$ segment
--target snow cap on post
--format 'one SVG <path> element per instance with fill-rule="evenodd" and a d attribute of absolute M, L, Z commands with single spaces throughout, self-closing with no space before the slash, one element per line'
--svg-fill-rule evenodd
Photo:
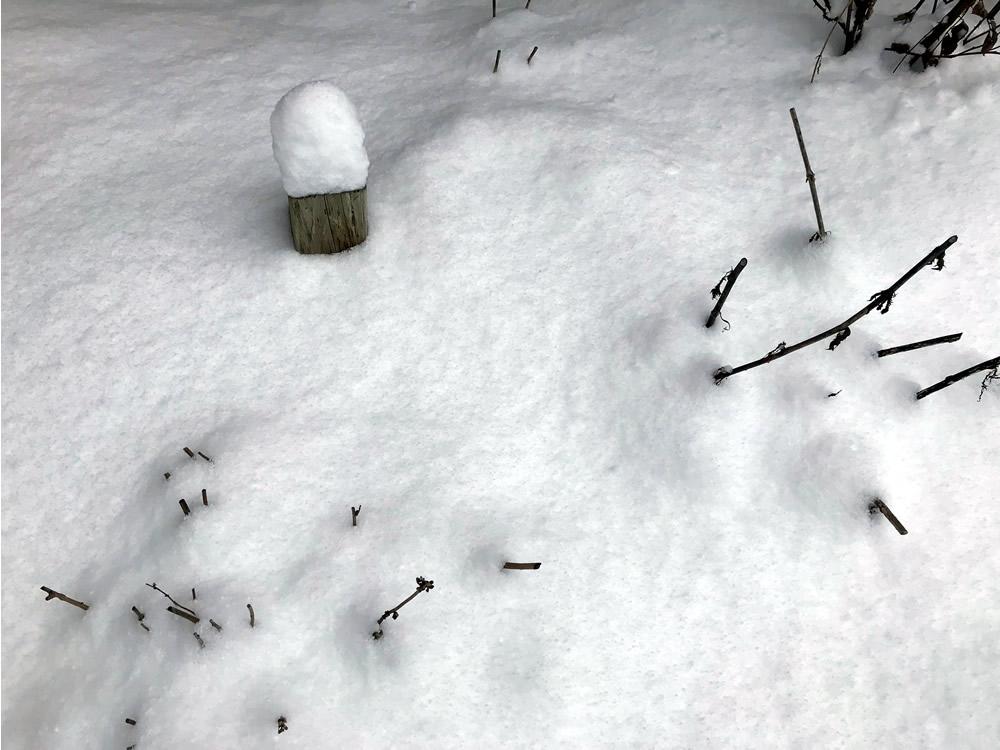
<path fill-rule="evenodd" d="M 288 91 L 277 104 L 270 118 L 274 155 L 281 171 L 285 192 L 291 197 L 348 192 L 364 188 L 367 182 L 369 160 L 364 145 L 364 133 L 355 108 L 343 91 L 329 81 L 320 80 L 301 84 Z"/>

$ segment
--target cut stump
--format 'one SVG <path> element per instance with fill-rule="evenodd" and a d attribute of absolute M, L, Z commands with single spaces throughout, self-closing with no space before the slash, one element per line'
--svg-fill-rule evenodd
<path fill-rule="evenodd" d="M 289 197 L 289 214 L 293 243 L 298 252 L 304 254 L 330 254 L 344 251 L 362 243 L 367 238 L 367 187 L 356 190 L 332 194 L 321 194 L 299 197 Z"/>

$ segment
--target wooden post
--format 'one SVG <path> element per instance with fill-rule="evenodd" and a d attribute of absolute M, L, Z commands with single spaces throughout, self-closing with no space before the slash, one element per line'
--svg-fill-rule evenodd
<path fill-rule="evenodd" d="M 791 107 L 790 112 L 805 168 L 806 172 L 806 178 L 809 185 L 817 221 L 818 230 L 809 241 L 824 239 L 827 233 L 824 224 L 819 202 L 815 181 L 815 175 L 812 171 L 795 109 Z"/>
<path fill-rule="evenodd" d="M 532 563 L 523 563 L 505 562 L 502 569 L 517 570 L 536 570 L 540 568 L 541 564 L 540 562 Z"/>
<path fill-rule="evenodd" d="M 906 535 L 908 532 L 882 500 L 878 498 L 874 498 L 872 502 L 869 506 L 869 511 L 872 515 L 876 512 L 881 512 L 897 531 L 901 535 Z"/>
<path fill-rule="evenodd" d="M 367 214 L 367 186 L 359 189 L 340 193 L 322 194 L 288 198 L 291 230 L 294 245 L 297 251 L 303 254 L 330 254 L 344 251 L 364 242 L 368 235 Z"/>

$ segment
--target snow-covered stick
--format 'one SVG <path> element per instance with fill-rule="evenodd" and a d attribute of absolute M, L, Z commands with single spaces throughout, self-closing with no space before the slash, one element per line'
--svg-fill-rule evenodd
<path fill-rule="evenodd" d="M 40 589 L 47 594 L 45 601 L 48 601 L 54 598 L 75 606 L 85 611 L 89 609 L 89 605 L 77 600 L 71 598 L 61 593 L 55 591 L 45 586 L 40 587 Z"/>
<path fill-rule="evenodd" d="M 816 187 L 815 175 L 811 167 L 807 153 L 806 148 L 796 112 L 794 107 L 790 109 L 790 113 L 806 172 L 806 179 L 809 185 L 816 216 L 818 231 L 811 237 L 810 241 L 820 240 L 824 239 L 827 233 L 825 229 Z"/>
<path fill-rule="evenodd" d="M 539 48 L 538 46 L 534 46 L 533 50 L 532 51 L 529 55 L 527 59 L 527 64 L 530 65 L 533 58 L 537 52 Z"/>
<path fill-rule="evenodd" d="M 536 570 L 540 568 L 541 564 L 540 562 L 532 563 L 516 563 L 507 561 L 503 566 L 503 569 L 516 570 Z"/>
<path fill-rule="evenodd" d="M 393 620 L 398 619 L 398 610 L 414 599 L 416 596 L 425 591 L 430 591 L 434 586 L 434 582 L 418 576 L 416 579 L 417 587 L 416 591 L 395 607 L 384 612 L 377 622 L 378 626 L 378 630 L 372 633 L 372 637 L 377 640 L 381 638 L 384 634 L 381 626 L 384 621 L 391 616 Z"/>
<path fill-rule="evenodd" d="M 217 623 L 214 620 L 210 619 L 209 622 L 211 626 L 215 629 L 220 632 L 222 631 L 222 626 Z"/>
<path fill-rule="evenodd" d="M 995 370 L 1000 367 L 1000 356 L 998 356 L 980 363 L 947 377 L 941 381 L 917 392 L 916 399 L 919 400 L 945 388 L 965 378 L 978 372 Z"/>
<path fill-rule="evenodd" d="M 869 511 L 872 515 L 876 512 L 881 512 L 884 517 L 889 521 L 900 535 L 905 535 L 909 532 L 900 522 L 892 512 L 880 498 L 874 498 L 872 502 L 869 506 Z"/>
<path fill-rule="evenodd" d="M 747 264 L 747 260 L 745 257 L 740 259 L 737 265 L 727 273 L 716 287 L 712 291 L 712 296 L 719 299 L 710 314 L 706 323 L 706 328 L 711 328 L 721 313 L 723 307 L 738 277 Z M 720 289 L 724 281 L 726 286 Z"/>
<path fill-rule="evenodd" d="M 205 648 L 205 644 L 203 640 L 200 635 L 196 632 L 193 633 L 193 634 L 202 649 Z"/>
<path fill-rule="evenodd" d="M 352 521 L 352 527 L 357 527 L 357 518 L 361 510 L 360 504 L 356 509 L 351 505 Z"/>
<path fill-rule="evenodd" d="M 931 251 L 887 289 L 872 295 L 868 304 L 842 323 L 814 336 L 792 345 L 787 345 L 783 342 L 765 356 L 753 361 L 737 367 L 724 366 L 717 369 L 714 374 L 716 384 L 735 374 L 767 364 L 784 356 L 835 335 L 847 328 L 877 308 L 885 315 L 888 310 L 897 291 L 924 267 L 933 264 L 936 271 L 943 269 L 945 253 L 959 238 L 954 235 Z"/>
<path fill-rule="evenodd" d="M 951 343 L 959 341 L 963 334 L 961 333 L 952 334 L 920 341 L 905 345 L 878 350 L 877 355 L 879 358 L 944 343 Z"/>
<path fill-rule="evenodd" d="M 498 71 L 500 60 L 501 54 L 501 50 L 498 49 L 496 54 L 495 63 L 493 68 L 493 72 L 495 75 Z"/>
<path fill-rule="evenodd" d="M 249 619 L 250 627 L 253 628 L 255 627 L 255 614 L 252 605 L 249 603 L 246 605 L 249 612 Z"/>

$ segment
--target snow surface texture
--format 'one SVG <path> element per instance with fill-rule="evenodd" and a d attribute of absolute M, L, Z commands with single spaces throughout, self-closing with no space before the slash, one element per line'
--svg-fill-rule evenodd
<path fill-rule="evenodd" d="M 949 61 L 924 74 L 896 73 L 880 48 L 905 32 L 887 17 L 912 3 L 883 1 L 855 53 L 828 56 L 816 85 L 807 80 L 827 30 L 808 1 L 533 0 L 531 12 L 444 1 L 105 3 L 4 4 L 3 401 L 3 748 L 471 748 L 990 748 L 1000 738 L 1000 599 L 996 445 L 1000 398 L 971 378 L 917 403 L 913 391 L 1000 351 L 997 314 L 999 71 L 995 58 Z M 290 245 L 285 196 L 271 160 L 267 118 L 280 95 L 302 80 L 333 78 L 359 106 L 371 155 L 369 240 L 363 250 L 327 257 L 300 257 Z M 868 315 L 834 353 L 816 346 L 714 386 L 709 375 L 840 322 L 952 233 L 960 235 L 942 272 L 923 270 L 901 290 L 888 315 Z M 812 246 L 813 213 L 787 108 L 800 117 L 832 238 Z M 713 284 L 744 255 L 750 260 L 723 312 L 733 328 L 704 329 Z M 961 330 L 962 341 L 876 361 L 871 350 Z M 224 627 L 194 626 L 167 612 L 151 581 Z M 375 619 L 413 591 L 418 574 L 435 581 L 372 641 Z M 877 492 L 911 532 L 903 538 L 866 508 Z M 43 584 L 93 605 L 86 613 L 41 594 Z M 539 571 L 499 571 L 504 560 L 543 563 Z M 145 611 L 149 634 L 136 624 L 131 605 Z M 187 459 L 184 444 L 215 460 Z"/>
<path fill-rule="evenodd" d="M 282 97 L 270 117 L 273 152 L 281 171 L 284 187 L 289 196 L 298 197 L 317 194 L 338 193 L 363 188 L 367 182 L 369 162 L 364 146 L 364 132 L 354 106 L 343 91 L 328 81 L 312 81 L 298 85 Z"/>

